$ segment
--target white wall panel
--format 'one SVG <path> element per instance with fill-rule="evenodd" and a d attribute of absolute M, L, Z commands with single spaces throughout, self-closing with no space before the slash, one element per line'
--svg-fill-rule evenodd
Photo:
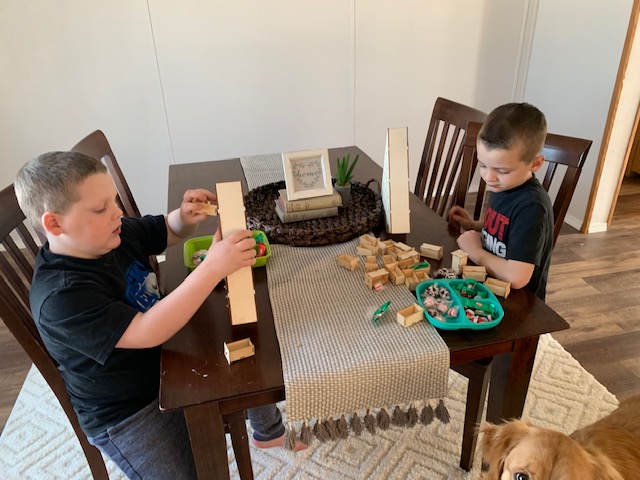
<path fill-rule="evenodd" d="M 575 227 L 580 228 L 586 209 L 617 73 L 633 0 L 618 0 L 611 2 L 585 2 L 578 0 L 567 0 L 560 2 L 549 0 L 540 0 L 525 95 L 525 99 L 539 107 L 546 114 L 550 132 L 591 139 L 593 142 L 567 215 L 567 221 Z M 608 210 L 603 215 L 591 220 L 597 223 L 607 222 Z M 616 185 L 620 171 L 610 179 Z M 610 198 L 599 197 L 598 200 L 610 204 Z M 600 212 L 597 204 L 594 213 Z"/>
<path fill-rule="evenodd" d="M 21 0 L 3 0 L 0 4 L 0 154 L 2 165 L 0 172 L 1 188 L 12 182 L 18 169 L 29 159 L 45 151 L 69 149 L 85 135 L 96 129 L 102 129 L 108 138 L 143 212 L 164 212 L 166 208 L 166 177 L 170 153 L 146 1 L 117 0 L 106 2 L 89 2 L 77 0 L 25 2 Z"/>
<path fill-rule="evenodd" d="M 356 69 L 355 142 L 381 165 L 383 156 L 387 127 L 409 127 L 410 185 L 413 189 L 432 109 L 436 98 L 440 96 L 488 111 L 499 104 L 510 101 L 515 80 L 515 64 L 518 51 L 523 2 L 454 0 L 449 2 L 416 0 L 403 0 L 391 2 L 383 0 L 356 1 L 356 26 L 355 59 Z"/>
<path fill-rule="evenodd" d="M 341 0 L 321 1 L 276 0 L 265 2 L 242 0 L 230 2 L 222 1 L 188 0 L 177 2 L 166 0 L 150 0 L 150 9 L 175 161 L 179 163 L 228 158 L 244 155 L 347 145 L 353 142 L 353 86 L 352 2 Z"/>

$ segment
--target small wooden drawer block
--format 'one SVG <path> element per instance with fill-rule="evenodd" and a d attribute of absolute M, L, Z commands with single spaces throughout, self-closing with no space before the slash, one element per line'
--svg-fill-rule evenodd
<path fill-rule="evenodd" d="M 378 247 L 373 245 L 365 244 L 361 244 L 356 247 L 357 254 L 363 256 L 376 255 L 378 251 Z"/>
<path fill-rule="evenodd" d="M 424 319 L 424 310 L 418 305 L 414 303 L 410 306 L 397 312 L 397 322 L 404 327 L 408 327 L 421 321 Z"/>
<path fill-rule="evenodd" d="M 411 270 L 412 274 L 406 276 L 405 281 L 406 286 L 408 287 L 410 291 L 415 291 L 418 284 L 423 281 L 430 279 L 429 275 L 425 272 L 420 270 Z"/>
<path fill-rule="evenodd" d="M 474 266 L 466 265 L 462 267 L 462 278 L 467 279 L 471 278 L 479 282 L 485 282 L 487 275 L 486 268 L 483 266 Z"/>
<path fill-rule="evenodd" d="M 396 257 L 395 259 L 394 256 L 387 254 L 383 255 L 382 256 L 382 261 L 383 265 L 386 265 L 397 262 L 396 261 Z"/>
<path fill-rule="evenodd" d="M 468 254 L 459 248 L 458 250 L 452 252 L 452 259 L 451 268 L 456 274 L 460 274 L 462 267 L 466 265 L 467 263 Z"/>
<path fill-rule="evenodd" d="M 208 203 L 198 202 L 194 202 L 200 207 L 200 211 L 196 213 L 199 213 L 201 212 L 206 214 L 209 216 L 217 216 L 218 214 L 218 206 L 214 204 Z"/>
<path fill-rule="evenodd" d="M 353 271 L 358 267 L 359 261 L 357 257 L 349 255 L 347 253 L 343 253 L 337 256 L 337 261 L 338 265 L 351 271 Z"/>
<path fill-rule="evenodd" d="M 249 338 L 229 343 L 224 342 L 224 353 L 227 360 L 229 364 L 236 361 L 255 355 L 255 348 L 253 344 Z"/>
<path fill-rule="evenodd" d="M 420 246 L 420 254 L 424 257 L 439 260 L 443 257 L 443 247 L 441 246 L 425 243 Z"/>
<path fill-rule="evenodd" d="M 402 269 L 404 269 L 412 265 L 419 263 L 419 256 L 411 256 L 407 258 L 402 260 L 398 258 L 398 267 Z"/>
<path fill-rule="evenodd" d="M 415 258 L 418 262 L 420 254 L 414 249 L 412 249 L 407 251 L 403 251 L 403 252 L 398 254 L 398 260 L 404 260 L 410 258 Z"/>
<path fill-rule="evenodd" d="M 380 240 L 376 237 L 368 234 L 364 234 L 359 237 L 361 246 L 362 245 L 366 245 L 377 246 Z"/>
<path fill-rule="evenodd" d="M 388 270 L 384 269 L 379 269 L 374 271 L 368 272 L 365 275 L 365 283 L 369 288 L 373 288 L 377 285 L 381 285 L 387 283 L 389 279 L 389 274 Z"/>
<path fill-rule="evenodd" d="M 486 279 L 484 285 L 496 295 L 506 298 L 510 292 L 510 282 L 503 281 L 490 277 Z"/>
<path fill-rule="evenodd" d="M 395 285 L 401 285 L 405 283 L 405 279 L 406 277 L 402 270 L 395 264 L 390 264 L 384 266 L 389 272 L 389 282 Z"/>

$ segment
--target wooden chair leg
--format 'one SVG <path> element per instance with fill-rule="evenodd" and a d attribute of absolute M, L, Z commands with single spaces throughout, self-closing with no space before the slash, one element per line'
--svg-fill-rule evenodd
<path fill-rule="evenodd" d="M 228 425 L 239 474 L 242 480 L 253 480 L 253 474 L 246 423 L 246 412 L 242 411 L 224 415 Z"/>
<path fill-rule="evenodd" d="M 453 367 L 453 369 L 464 376 L 469 379 L 464 422 L 463 435 L 460 463 L 460 467 L 467 471 L 471 469 L 473 465 L 473 461 L 477 444 L 477 427 L 481 421 L 490 378 L 491 376 L 491 358 L 478 361 Z"/>

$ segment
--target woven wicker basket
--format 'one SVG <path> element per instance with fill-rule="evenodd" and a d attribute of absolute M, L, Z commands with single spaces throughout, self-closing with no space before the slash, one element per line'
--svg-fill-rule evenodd
<path fill-rule="evenodd" d="M 248 227 L 264 231 L 272 244 L 286 244 L 294 246 L 321 246 L 344 242 L 371 231 L 383 221 L 383 210 L 382 201 L 379 193 L 373 191 L 368 185 L 375 181 L 371 180 L 365 184 L 353 181 L 351 189 L 351 200 L 348 206 L 338 208 L 339 212 L 337 216 L 283 224 L 275 212 L 275 202 L 278 198 L 280 189 L 285 189 L 285 182 L 281 181 L 265 185 L 252 190 L 245 195 L 244 200 L 246 210 Z"/>

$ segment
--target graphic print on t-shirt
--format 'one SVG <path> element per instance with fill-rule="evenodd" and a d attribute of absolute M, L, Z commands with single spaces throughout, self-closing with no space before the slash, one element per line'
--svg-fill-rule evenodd
<path fill-rule="evenodd" d="M 487 210 L 482 231 L 483 248 L 501 258 L 506 258 L 505 230 L 510 221 L 508 218 L 489 207 Z"/>
<path fill-rule="evenodd" d="M 146 312 L 152 305 L 160 299 L 160 295 L 158 285 L 156 273 L 147 271 L 141 262 L 135 261 L 130 267 L 126 273 L 127 283 L 126 297 L 130 304 L 142 312 Z"/>

